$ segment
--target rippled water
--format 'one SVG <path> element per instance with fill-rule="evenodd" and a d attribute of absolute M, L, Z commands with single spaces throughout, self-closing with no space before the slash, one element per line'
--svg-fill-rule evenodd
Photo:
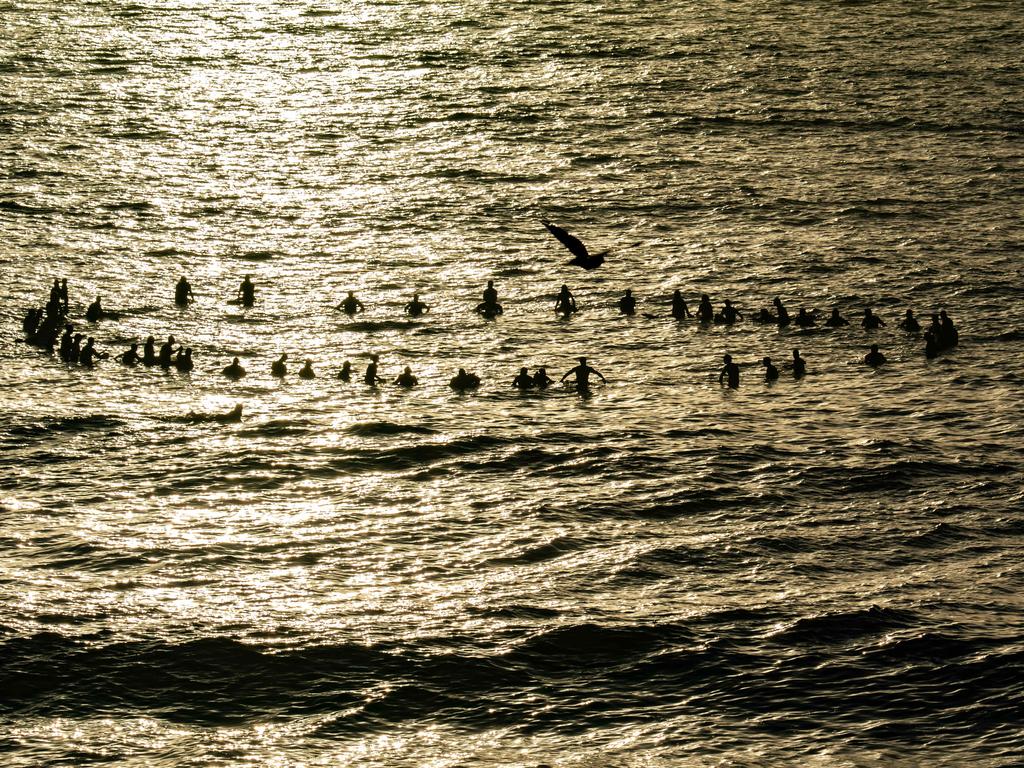
<path fill-rule="evenodd" d="M 1024 705 L 1022 340 L 1022 17 L 1015 3 L 645 3 L 333 3 L 15 2 L 0 12 L 0 262 L 4 284 L 0 320 L 0 748 L 4 765 L 759 765 L 1019 764 Z M 106 351 L 169 332 L 195 350 L 195 372 L 68 366 L 17 341 L 25 308 L 44 304 L 53 277 L 68 277 L 74 322 L 96 294 L 122 318 L 84 325 Z M 667 314 L 676 287 L 694 304 L 702 291 L 751 313 L 780 295 L 791 309 L 838 307 L 853 320 L 869 305 L 889 323 L 877 332 L 675 323 Z M 561 375 L 582 354 L 609 379 L 585 398 L 566 388 L 520 395 L 508 385 L 522 364 Z M 944 307 L 960 326 L 961 346 L 932 360 L 895 324 L 908 306 L 923 317 Z M 579 272 L 539 222 L 545 216 L 611 254 L 599 271 Z M 412 392 L 333 379 L 345 358 L 360 371 L 374 352 L 389 380 L 408 364 L 422 381 Z M 757 361 L 798 347 L 811 375 L 764 385 Z M 315 362 L 316 381 L 273 380 L 269 364 L 282 352 Z M 488 278 L 496 281 L 506 313 L 491 323 L 471 313 Z M 716 374 L 725 351 L 744 363 L 740 390 L 722 391 Z M 241 425 L 189 422 L 188 412 L 223 412 L 239 401 L 247 414 Z M 572 287 L 583 310 L 568 321 L 550 311 L 561 283 Z M 460 365 L 482 376 L 478 393 L 454 395 L 446 383 Z M 257 306 L 245 311 L 226 303 L 247 272 L 257 284 Z M 332 309 L 350 289 L 368 306 L 354 321 Z M 199 300 L 178 310 L 172 288 L 184 272 Z M 628 286 L 645 314 L 620 318 L 615 302 Z M 432 310 L 410 321 L 401 309 L 417 290 Z M 873 372 L 858 361 L 877 342 L 890 362 Z M 218 373 L 236 355 L 250 374 L 237 384 Z"/>

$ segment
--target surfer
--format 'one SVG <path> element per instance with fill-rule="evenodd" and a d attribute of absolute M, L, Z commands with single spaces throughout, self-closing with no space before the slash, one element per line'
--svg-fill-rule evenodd
<path fill-rule="evenodd" d="M 67 278 L 62 278 L 59 288 L 59 296 L 61 311 L 64 316 L 69 312 L 69 300 L 68 283 Z"/>
<path fill-rule="evenodd" d="M 316 376 L 312 366 L 311 360 L 307 359 L 298 374 L 298 377 L 305 380 L 310 380 L 315 378 Z"/>
<path fill-rule="evenodd" d="M 764 377 L 766 382 L 773 382 L 779 379 L 779 369 L 771 362 L 771 358 L 767 356 L 762 358 L 762 363 L 765 369 Z"/>
<path fill-rule="evenodd" d="M 419 300 L 418 294 L 414 294 L 412 300 L 405 305 L 404 309 L 405 313 L 412 317 L 418 317 L 424 313 L 429 311 L 429 306 Z"/>
<path fill-rule="evenodd" d="M 60 359 L 65 362 L 73 362 L 71 355 L 74 336 L 74 327 L 71 323 L 64 325 L 64 331 L 60 339 L 59 352 Z"/>
<path fill-rule="evenodd" d="M 906 312 L 905 317 L 899 324 L 899 328 L 909 333 L 915 333 L 920 332 L 921 328 L 920 324 L 914 315 L 912 309 L 907 309 Z"/>
<path fill-rule="evenodd" d="M 567 317 L 572 314 L 578 311 L 577 305 L 574 297 L 570 291 L 567 285 L 563 284 L 555 303 L 555 311 L 562 314 Z"/>
<path fill-rule="evenodd" d="M 719 374 L 719 381 L 720 385 L 726 380 L 729 388 L 733 389 L 737 389 L 739 385 L 739 366 L 733 362 L 730 354 L 723 355 L 723 366 Z"/>
<path fill-rule="evenodd" d="M 75 333 L 72 339 L 68 362 L 75 363 L 79 362 L 82 348 L 82 341 L 85 337 L 83 333 Z"/>
<path fill-rule="evenodd" d="M 526 390 L 534 388 L 535 384 L 533 379 L 530 375 L 527 367 L 522 367 L 520 370 L 518 375 L 512 380 L 512 387 L 522 390 Z"/>
<path fill-rule="evenodd" d="M 93 337 L 88 337 L 87 342 L 79 354 L 78 361 L 82 366 L 90 368 L 94 366 L 96 360 L 106 359 L 110 356 L 106 353 L 95 350 L 95 341 Z"/>
<path fill-rule="evenodd" d="M 188 373 L 194 369 L 194 363 L 192 359 L 192 348 L 183 348 L 179 347 L 175 360 L 175 367 L 179 372 Z"/>
<path fill-rule="evenodd" d="M 720 313 L 715 318 L 715 322 L 730 325 L 735 323 L 738 319 L 742 319 L 742 315 L 732 306 L 731 300 L 726 299 L 723 307 Z"/>
<path fill-rule="evenodd" d="M 463 391 L 469 389 L 476 389 L 480 384 L 480 378 L 475 374 L 469 373 L 463 368 L 459 368 L 457 374 L 451 379 L 449 384 L 450 388 L 459 391 Z"/>
<path fill-rule="evenodd" d="M 539 367 L 532 380 L 535 387 L 539 389 L 546 389 L 551 384 L 555 381 L 547 375 L 545 367 Z"/>
<path fill-rule="evenodd" d="M 101 297 L 97 296 L 95 301 L 88 306 L 86 312 L 86 320 L 93 323 L 99 321 L 105 315 L 101 305 Z"/>
<path fill-rule="evenodd" d="M 762 324 L 777 324 L 777 318 L 766 308 L 762 307 L 759 311 L 758 315 L 752 319 L 756 322 Z"/>
<path fill-rule="evenodd" d="M 286 362 L 288 357 L 287 353 L 282 353 L 278 360 L 273 362 L 271 368 L 271 375 L 276 378 L 282 378 L 286 376 L 287 372 L 287 367 Z"/>
<path fill-rule="evenodd" d="M 671 313 L 673 318 L 680 320 L 693 317 L 685 300 L 682 296 L 680 290 L 677 289 L 673 292 L 671 304 Z"/>
<path fill-rule="evenodd" d="M 147 366 L 154 366 L 158 364 L 158 359 L 155 350 L 155 339 L 152 335 L 147 337 L 144 345 L 142 363 Z"/>
<path fill-rule="evenodd" d="M 246 275 L 239 287 L 237 292 L 236 299 L 243 307 L 251 307 L 255 304 L 254 284 L 252 283 L 250 275 Z"/>
<path fill-rule="evenodd" d="M 840 327 L 849 325 L 849 321 L 841 315 L 838 308 L 833 308 L 830 317 L 826 320 L 824 324 L 829 327 Z"/>
<path fill-rule="evenodd" d="M 194 301 L 194 297 L 191 285 L 183 274 L 175 286 L 175 303 L 179 306 L 187 306 L 190 302 Z"/>
<path fill-rule="evenodd" d="M 875 316 L 870 308 L 865 308 L 863 318 L 861 322 L 862 327 L 867 330 L 874 330 L 884 326 L 886 324 L 876 314 Z"/>
<path fill-rule="evenodd" d="M 227 366 L 222 370 L 222 374 L 230 380 L 236 381 L 245 376 L 246 372 L 245 368 L 240 365 L 238 357 L 234 357 L 232 363 Z"/>
<path fill-rule="evenodd" d="M 697 312 L 697 316 L 700 322 L 704 324 L 709 324 L 713 322 L 714 318 L 714 310 L 709 296 L 706 293 L 701 295 Z"/>
<path fill-rule="evenodd" d="M 776 322 L 781 328 L 789 325 L 791 321 L 789 314 L 782 302 L 780 298 L 777 295 L 773 300 L 773 305 L 776 311 Z"/>
<path fill-rule="evenodd" d="M 587 270 L 597 269 L 604 261 L 607 251 L 591 255 L 581 240 L 572 235 L 566 230 L 547 221 L 542 219 L 543 226 L 573 254 L 573 258 L 568 264 L 581 267 Z"/>
<path fill-rule="evenodd" d="M 798 312 L 797 316 L 793 321 L 794 324 L 799 327 L 804 328 L 812 327 L 816 325 L 816 321 L 814 317 L 807 312 L 805 308 L 801 307 Z"/>
<path fill-rule="evenodd" d="M 952 320 L 948 316 L 945 309 L 939 311 L 940 323 L 940 336 L 943 348 L 949 348 L 957 345 L 959 340 L 959 334 Z"/>
<path fill-rule="evenodd" d="M 358 312 L 365 311 L 365 306 L 354 295 L 354 291 L 349 291 L 347 296 L 340 302 L 336 309 L 341 310 L 348 316 L 353 316 Z"/>
<path fill-rule="evenodd" d="M 413 375 L 409 366 L 406 366 L 401 374 L 396 377 L 394 384 L 405 388 L 410 388 L 414 386 L 418 383 L 417 377 Z"/>
<path fill-rule="evenodd" d="M 141 362 L 141 358 L 138 352 L 138 348 L 139 344 L 137 342 L 131 344 L 130 348 L 117 357 L 116 359 L 126 366 L 134 366 Z"/>
<path fill-rule="evenodd" d="M 364 383 L 374 387 L 379 383 L 384 383 L 384 379 L 378 376 L 378 366 L 379 356 L 373 353 L 370 358 L 371 362 L 368 364 L 364 374 Z"/>
<path fill-rule="evenodd" d="M 175 338 L 171 335 L 161 347 L 159 352 L 158 361 L 161 368 L 168 369 L 173 366 L 173 358 Z"/>
<path fill-rule="evenodd" d="M 560 381 L 563 382 L 570 376 L 575 376 L 575 381 L 576 389 L 581 392 L 589 390 L 589 380 L 591 373 L 601 379 L 602 383 L 607 383 L 605 377 L 596 369 L 588 365 L 585 357 L 578 358 L 579 364 L 570 369 L 561 377 Z"/>
<path fill-rule="evenodd" d="M 349 382 L 351 378 L 351 364 L 349 360 L 345 360 L 343 363 L 341 368 L 338 373 L 337 377 L 341 380 L 345 382 Z"/>
<path fill-rule="evenodd" d="M 793 358 L 792 365 L 793 375 L 795 379 L 801 379 L 806 373 L 806 361 L 801 357 L 798 349 L 792 349 Z"/>
<path fill-rule="evenodd" d="M 886 362 L 886 358 L 879 350 L 877 344 L 872 344 L 869 351 L 864 358 L 864 363 L 872 367 L 878 367 Z"/>
<path fill-rule="evenodd" d="M 632 295 L 632 289 L 626 289 L 624 295 L 618 300 L 618 306 L 620 314 L 631 316 L 635 314 L 636 300 Z"/>

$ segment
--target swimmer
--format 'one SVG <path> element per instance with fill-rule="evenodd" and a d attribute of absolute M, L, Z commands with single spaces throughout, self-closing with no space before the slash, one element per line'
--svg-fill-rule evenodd
<path fill-rule="evenodd" d="M 636 300 L 632 295 L 632 289 L 626 289 L 625 294 L 619 299 L 618 306 L 620 314 L 631 316 L 635 314 Z"/>
<path fill-rule="evenodd" d="M 66 315 L 69 310 L 69 301 L 68 282 L 66 278 L 62 278 L 59 291 L 61 308 L 62 312 Z"/>
<path fill-rule="evenodd" d="M 271 375 L 276 378 L 282 378 L 286 376 L 287 372 L 287 368 L 286 361 L 288 357 L 286 353 L 282 353 L 279 359 L 271 364 Z"/>
<path fill-rule="evenodd" d="M 159 352 L 158 361 L 160 366 L 165 369 L 169 369 L 173 364 L 173 358 L 175 338 L 171 335 L 161 347 Z"/>
<path fill-rule="evenodd" d="M 351 364 L 349 360 L 345 360 L 343 363 L 341 368 L 338 373 L 337 377 L 342 381 L 349 382 L 351 378 Z"/>
<path fill-rule="evenodd" d="M 192 359 L 192 348 L 186 348 L 183 349 L 179 347 L 175 361 L 175 367 L 179 372 L 188 373 L 194 369 L 194 363 Z"/>
<path fill-rule="evenodd" d="M 460 391 L 477 388 L 480 384 L 480 378 L 475 374 L 466 372 L 464 368 L 459 368 L 457 373 L 450 381 L 449 385 L 452 389 Z"/>
<path fill-rule="evenodd" d="M 246 375 L 245 369 L 240 365 L 238 357 L 234 357 L 232 363 L 222 370 L 222 374 L 230 380 L 237 381 Z"/>
<path fill-rule="evenodd" d="M 805 308 L 801 307 L 798 312 L 798 314 L 793 323 L 799 327 L 804 328 L 816 326 L 816 322 L 813 316 L 808 313 Z"/>
<path fill-rule="evenodd" d="M 730 354 L 724 354 L 723 359 L 724 365 L 720 371 L 719 378 L 720 385 L 727 380 L 728 387 L 732 389 L 737 389 L 739 385 L 739 366 L 733 362 Z"/>
<path fill-rule="evenodd" d="M 777 318 L 766 308 L 762 308 L 754 321 L 761 324 L 777 324 Z"/>
<path fill-rule="evenodd" d="M 869 353 L 866 354 L 864 358 L 864 363 L 872 367 L 878 367 L 886 362 L 886 358 L 878 349 L 878 344 L 872 344 Z"/>
<path fill-rule="evenodd" d="M 873 314 L 871 308 L 865 308 L 863 318 L 861 322 L 862 327 L 867 330 L 873 330 L 884 326 L 886 324 L 878 316 Z"/>
<path fill-rule="evenodd" d="M 142 359 L 138 352 L 138 348 L 139 344 L 137 342 L 131 344 L 130 348 L 117 357 L 116 359 L 123 364 L 129 366 L 134 366 L 140 363 Z"/>
<path fill-rule="evenodd" d="M 404 306 L 405 313 L 412 317 L 417 317 L 429 311 L 429 306 L 419 300 L 418 294 L 414 294 L 412 300 Z"/>
<path fill-rule="evenodd" d="M 585 357 L 578 358 L 579 364 L 568 371 L 561 377 L 560 381 L 563 382 L 570 376 L 575 376 L 576 387 L 578 391 L 587 391 L 589 388 L 589 378 L 591 374 L 598 376 L 603 383 L 607 383 L 605 377 L 596 369 L 588 365 Z"/>
<path fill-rule="evenodd" d="M 86 320 L 89 322 L 97 322 L 105 315 L 101 305 L 101 300 L 100 296 L 97 296 L 95 301 L 89 305 L 86 311 Z"/>
<path fill-rule="evenodd" d="M 41 318 L 41 314 L 36 308 L 32 307 L 27 312 L 23 320 L 23 332 L 26 338 L 32 336 L 37 330 Z"/>
<path fill-rule="evenodd" d="M 738 319 L 742 319 L 742 315 L 732 306 L 731 300 L 726 299 L 723 307 L 720 313 L 715 317 L 715 321 L 724 324 L 734 324 Z"/>
<path fill-rule="evenodd" d="M 353 316 L 358 312 L 365 311 L 365 306 L 354 295 L 354 291 L 349 291 L 347 296 L 342 300 L 336 308 L 336 310 L 342 310 L 346 315 Z"/>
<path fill-rule="evenodd" d="M 63 362 L 73 362 L 72 357 L 72 348 L 74 336 L 74 327 L 71 323 L 64 326 L 64 332 L 60 339 L 59 356 Z"/>
<path fill-rule="evenodd" d="M 830 317 L 823 323 L 828 327 L 840 327 L 849 325 L 849 321 L 840 314 L 838 308 L 833 308 Z"/>
<path fill-rule="evenodd" d="M 792 349 L 793 358 L 792 365 L 793 375 L 795 379 L 801 379 L 806 373 L 806 361 L 801 357 L 798 349 Z"/>
<path fill-rule="evenodd" d="M 547 375 L 545 367 L 540 367 L 534 375 L 532 380 L 535 387 L 539 389 L 545 389 L 555 381 Z"/>
<path fill-rule="evenodd" d="M 194 301 L 194 297 L 191 285 L 183 274 L 175 286 L 175 303 L 179 306 L 187 306 L 190 302 Z"/>
<path fill-rule="evenodd" d="M 577 305 L 574 297 L 570 291 L 567 285 L 563 284 L 555 303 L 555 311 L 564 315 L 568 316 L 578 311 Z"/>
<path fill-rule="evenodd" d="M 940 321 L 941 339 L 943 348 L 949 348 L 957 345 L 959 340 L 959 334 L 952 320 L 948 316 L 945 309 L 939 311 Z"/>
<path fill-rule="evenodd" d="M 533 379 L 530 375 L 527 367 L 522 367 L 518 375 L 512 380 L 512 387 L 522 390 L 526 390 L 534 388 L 535 385 Z"/>
<path fill-rule="evenodd" d="M 773 305 L 776 311 L 776 321 L 779 326 L 782 327 L 789 325 L 791 321 L 789 314 L 779 297 L 775 297 L 773 300 Z"/>
<path fill-rule="evenodd" d="M 920 332 L 921 327 L 918 321 L 915 317 L 912 309 L 907 309 L 905 317 L 899 324 L 899 328 L 909 333 L 915 333 Z"/>
<path fill-rule="evenodd" d="M 71 343 L 71 348 L 69 354 L 69 360 L 66 362 L 75 363 L 79 362 L 82 348 L 82 341 L 85 337 L 84 334 L 76 333 L 73 337 Z"/>
<path fill-rule="evenodd" d="M 692 317 L 684 298 L 682 296 L 680 290 L 676 289 L 672 294 L 671 311 L 672 317 L 678 320 Z"/>
<path fill-rule="evenodd" d="M 714 311 L 708 294 L 702 294 L 700 300 L 698 307 L 697 314 L 699 321 L 704 324 L 712 323 L 714 319 Z"/>
<path fill-rule="evenodd" d="M 307 359 L 304 364 L 303 368 L 298 373 L 299 378 L 306 380 L 314 379 L 316 376 L 312 366 L 311 360 Z"/>
<path fill-rule="evenodd" d="M 779 379 L 779 370 L 771 361 L 770 357 L 766 356 L 762 358 L 762 363 L 765 368 L 765 382 L 773 382 Z"/>
<path fill-rule="evenodd" d="M 414 386 L 418 383 L 418 379 L 412 373 L 410 367 L 406 366 L 401 374 L 396 377 L 394 384 L 405 388 L 410 388 Z"/>
<path fill-rule="evenodd" d="M 94 366 L 96 360 L 106 359 L 110 356 L 106 353 L 95 350 L 95 341 L 93 337 L 89 337 L 85 345 L 82 349 L 79 355 L 78 361 L 82 366 L 90 368 Z"/>
<path fill-rule="evenodd" d="M 384 383 L 384 379 L 378 376 L 378 363 L 379 357 L 375 354 L 371 354 L 371 361 L 367 366 L 364 376 L 364 383 L 374 387 L 379 383 Z"/>
<path fill-rule="evenodd" d="M 493 284 L 493 280 L 488 280 L 487 286 L 483 292 L 482 299 L 482 303 L 485 305 L 493 305 L 497 304 L 498 294 Z"/>
<path fill-rule="evenodd" d="M 250 275 L 246 275 L 239 287 L 236 294 L 236 299 L 240 302 L 242 306 L 251 307 L 255 304 L 254 286 Z"/>
<path fill-rule="evenodd" d="M 145 366 L 154 366 L 159 362 L 155 352 L 155 338 L 152 336 L 148 336 L 144 344 L 143 357 L 142 361 Z"/>

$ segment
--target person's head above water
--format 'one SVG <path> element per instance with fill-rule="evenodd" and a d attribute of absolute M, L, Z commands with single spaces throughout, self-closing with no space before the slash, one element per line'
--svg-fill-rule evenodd
<path fill-rule="evenodd" d="M 728 364 L 731 363 L 732 359 L 731 355 L 727 353 L 723 355 L 723 359 L 724 363 Z"/>
<path fill-rule="evenodd" d="M 771 358 L 767 356 L 766 356 L 762 358 L 762 364 L 766 366 L 772 365 L 771 364 Z"/>

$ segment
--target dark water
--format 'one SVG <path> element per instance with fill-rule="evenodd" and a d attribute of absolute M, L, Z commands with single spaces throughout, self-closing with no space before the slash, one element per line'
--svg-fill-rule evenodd
<path fill-rule="evenodd" d="M 1022 248 L 1024 19 L 1016 3 L 590 4 L 569 1 L 513 4 L 333 3 L 12 2 L 0 12 L 0 328 L 0 761 L 5 765 L 738 765 L 1019 765 L 1024 748 L 1024 670 Z M 194 372 L 68 366 L 18 342 L 22 313 L 66 275 L 76 323 L 95 294 L 122 317 L 84 326 L 106 351 L 169 332 L 196 351 Z M 751 315 L 779 295 L 790 308 L 841 309 L 855 324 L 834 330 L 676 323 L 667 313 L 674 288 L 694 304 L 702 291 Z M 564 388 L 520 395 L 508 385 L 522 364 L 561 376 L 582 354 L 609 378 L 586 398 Z M 907 307 L 923 318 L 944 307 L 959 325 L 961 345 L 931 360 L 896 324 Z M 576 271 L 538 220 L 547 216 L 611 255 L 597 272 Z M 334 380 L 345 358 L 360 372 L 374 351 L 388 381 L 409 364 L 422 383 L 410 392 Z M 785 361 L 798 346 L 811 375 L 764 385 L 758 360 Z M 498 286 L 506 314 L 490 323 L 470 312 L 488 278 Z M 722 391 L 716 373 L 726 351 L 743 363 L 740 390 Z M 583 311 L 562 321 L 550 310 L 562 282 L 572 287 Z M 247 272 L 257 284 L 257 306 L 247 311 L 225 303 Z M 454 395 L 446 383 L 460 365 L 482 376 L 478 393 Z M 188 421 L 188 411 L 221 412 L 243 402 L 242 424 Z M 172 287 L 182 272 L 194 283 L 196 305 L 175 309 Z M 351 289 L 368 308 L 352 321 L 331 308 Z M 413 321 L 400 311 L 416 290 L 432 309 Z M 868 334 L 855 321 L 869 305 L 888 325 Z M 615 302 L 630 287 L 641 315 L 619 318 Z M 876 372 L 859 363 L 872 342 L 890 359 Z M 236 355 L 250 374 L 235 384 L 218 373 Z M 269 363 L 288 351 L 293 375 L 277 383 Z M 308 357 L 320 378 L 302 383 L 293 374 Z"/>

